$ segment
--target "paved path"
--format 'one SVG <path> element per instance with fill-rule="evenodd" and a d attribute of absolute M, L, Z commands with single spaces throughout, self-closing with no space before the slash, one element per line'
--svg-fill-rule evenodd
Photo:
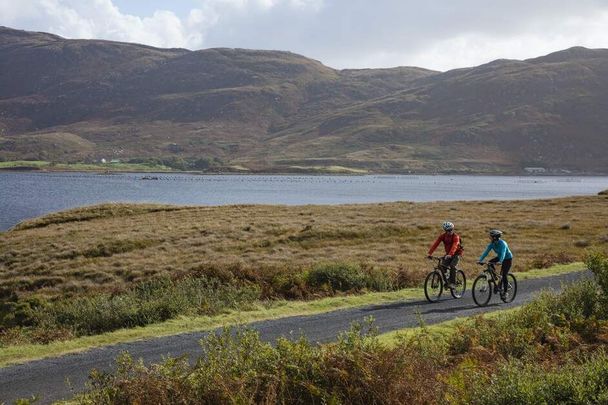
<path fill-rule="evenodd" d="M 311 316 L 299 316 L 253 323 L 249 326 L 259 331 L 262 338 L 267 341 L 273 341 L 280 336 L 295 336 L 306 335 L 311 341 L 326 342 L 334 340 L 339 333 L 348 329 L 351 323 L 373 315 L 375 325 L 381 333 L 418 325 L 420 316 L 427 325 L 455 318 L 516 306 L 528 301 L 541 289 L 550 289 L 559 290 L 562 284 L 589 276 L 588 272 L 583 273 L 573 273 L 541 279 L 520 281 L 517 296 L 514 303 L 504 305 L 495 295 L 488 307 L 480 308 L 475 305 L 470 295 L 471 279 L 468 283 L 466 295 L 460 300 L 454 300 L 450 297 L 433 304 L 422 301 L 400 301 L 388 304 L 347 309 Z M 90 370 L 94 368 L 102 370 L 111 370 L 117 355 L 124 351 L 128 351 L 136 358 L 143 358 L 145 362 L 155 362 L 167 355 L 177 356 L 185 354 L 196 356 L 200 351 L 198 341 L 207 333 L 197 332 L 116 345 L 50 359 L 40 360 L 0 369 L 0 399 L 8 404 L 18 398 L 29 397 L 33 394 L 38 394 L 41 398 L 37 404 L 47 404 L 57 400 L 66 399 L 84 388 Z"/>

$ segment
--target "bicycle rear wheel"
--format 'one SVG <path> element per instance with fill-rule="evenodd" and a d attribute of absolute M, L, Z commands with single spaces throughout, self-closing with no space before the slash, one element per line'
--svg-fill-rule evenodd
<path fill-rule="evenodd" d="M 437 302 L 439 299 L 443 291 L 443 282 L 441 274 L 437 271 L 433 271 L 427 275 L 424 285 L 424 290 L 426 298 L 430 302 Z"/>
<path fill-rule="evenodd" d="M 456 299 L 462 298 L 466 289 L 466 277 L 463 271 L 461 270 L 457 270 L 455 276 L 456 283 L 456 287 L 450 290 L 452 297 Z"/>
<path fill-rule="evenodd" d="M 479 306 L 486 306 L 489 302 L 491 298 L 492 292 L 492 286 L 488 278 L 485 274 L 480 274 L 475 280 L 473 284 L 472 290 L 472 294 L 474 302 Z"/>
<path fill-rule="evenodd" d="M 510 303 L 514 300 L 517 293 L 517 281 L 514 275 L 510 273 L 508 275 L 507 273 L 508 286 L 507 291 L 505 294 L 501 294 L 501 300 L 506 303 Z"/>

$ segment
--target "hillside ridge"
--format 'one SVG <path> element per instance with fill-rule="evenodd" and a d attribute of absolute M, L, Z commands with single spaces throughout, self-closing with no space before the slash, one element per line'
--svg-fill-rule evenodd
<path fill-rule="evenodd" d="M 525 60 L 499 59 L 479 66 L 439 72 L 417 67 L 400 67 L 377 69 L 333 69 L 313 59 L 287 51 L 216 48 L 198 50 L 166 49 L 115 41 L 66 39 L 56 35 L 0 28 L 0 160 L 41 160 L 61 162 L 98 162 L 102 159 L 164 164 L 180 169 L 230 170 L 231 166 L 253 171 L 327 170 L 330 166 L 375 172 L 397 172 L 521 173 L 528 167 L 538 167 L 550 172 L 608 173 L 608 158 L 603 152 L 608 126 L 608 50 L 576 47 Z"/>

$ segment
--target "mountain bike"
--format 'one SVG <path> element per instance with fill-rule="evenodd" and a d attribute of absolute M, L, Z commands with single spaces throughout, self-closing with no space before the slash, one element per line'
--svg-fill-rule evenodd
<path fill-rule="evenodd" d="M 438 301 L 445 287 L 449 289 L 453 298 L 458 299 L 462 297 L 466 289 L 466 277 L 463 271 L 459 269 L 456 270 L 455 279 L 456 280 L 455 287 L 448 287 L 449 283 L 449 267 L 442 264 L 443 257 L 431 256 L 432 259 L 437 260 L 437 264 L 431 272 L 426 277 L 424 285 L 424 292 L 428 301 L 432 303 Z"/>
<path fill-rule="evenodd" d="M 501 300 L 505 303 L 510 303 L 515 299 L 517 292 L 517 281 L 515 277 L 512 273 L 507 274 L 508 284 L 506 293 L 503 293 L 502 282 L 502 278 L 496 272 L 495 263 L 489 261 L 478 263 L 482 266 L 486 266 L 483 272 L 477 276 L 473 284 L 472 291 L 473 301 L 479 306 L 486 306 L 489 302 L 493 293 L 496 294 L 500 293 Z"/>

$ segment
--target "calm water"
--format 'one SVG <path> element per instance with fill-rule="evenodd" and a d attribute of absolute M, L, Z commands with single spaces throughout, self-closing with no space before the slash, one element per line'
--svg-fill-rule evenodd
<path fill-rule="evenodd" d="M 511 199 L 524 199 L 589 194 L 593 194 L 608 188 L 608 177 L 527 177 L 505 176 L 396 176 L 389 175 L 365 176 L 248 175 L 136 174 L 138 173 L 107 175 L 83 173 L 30 173 L 0 172 L 0 230 L 5 230 L 25 219 L 64 209 L 105 202 L 146 202 L 191 205 L 258 204 L 330 204 L 384 202 L 404 200 L 413 201 Z M 145 176 L 156 176 L 159 180 L 141 180 Z"/>

